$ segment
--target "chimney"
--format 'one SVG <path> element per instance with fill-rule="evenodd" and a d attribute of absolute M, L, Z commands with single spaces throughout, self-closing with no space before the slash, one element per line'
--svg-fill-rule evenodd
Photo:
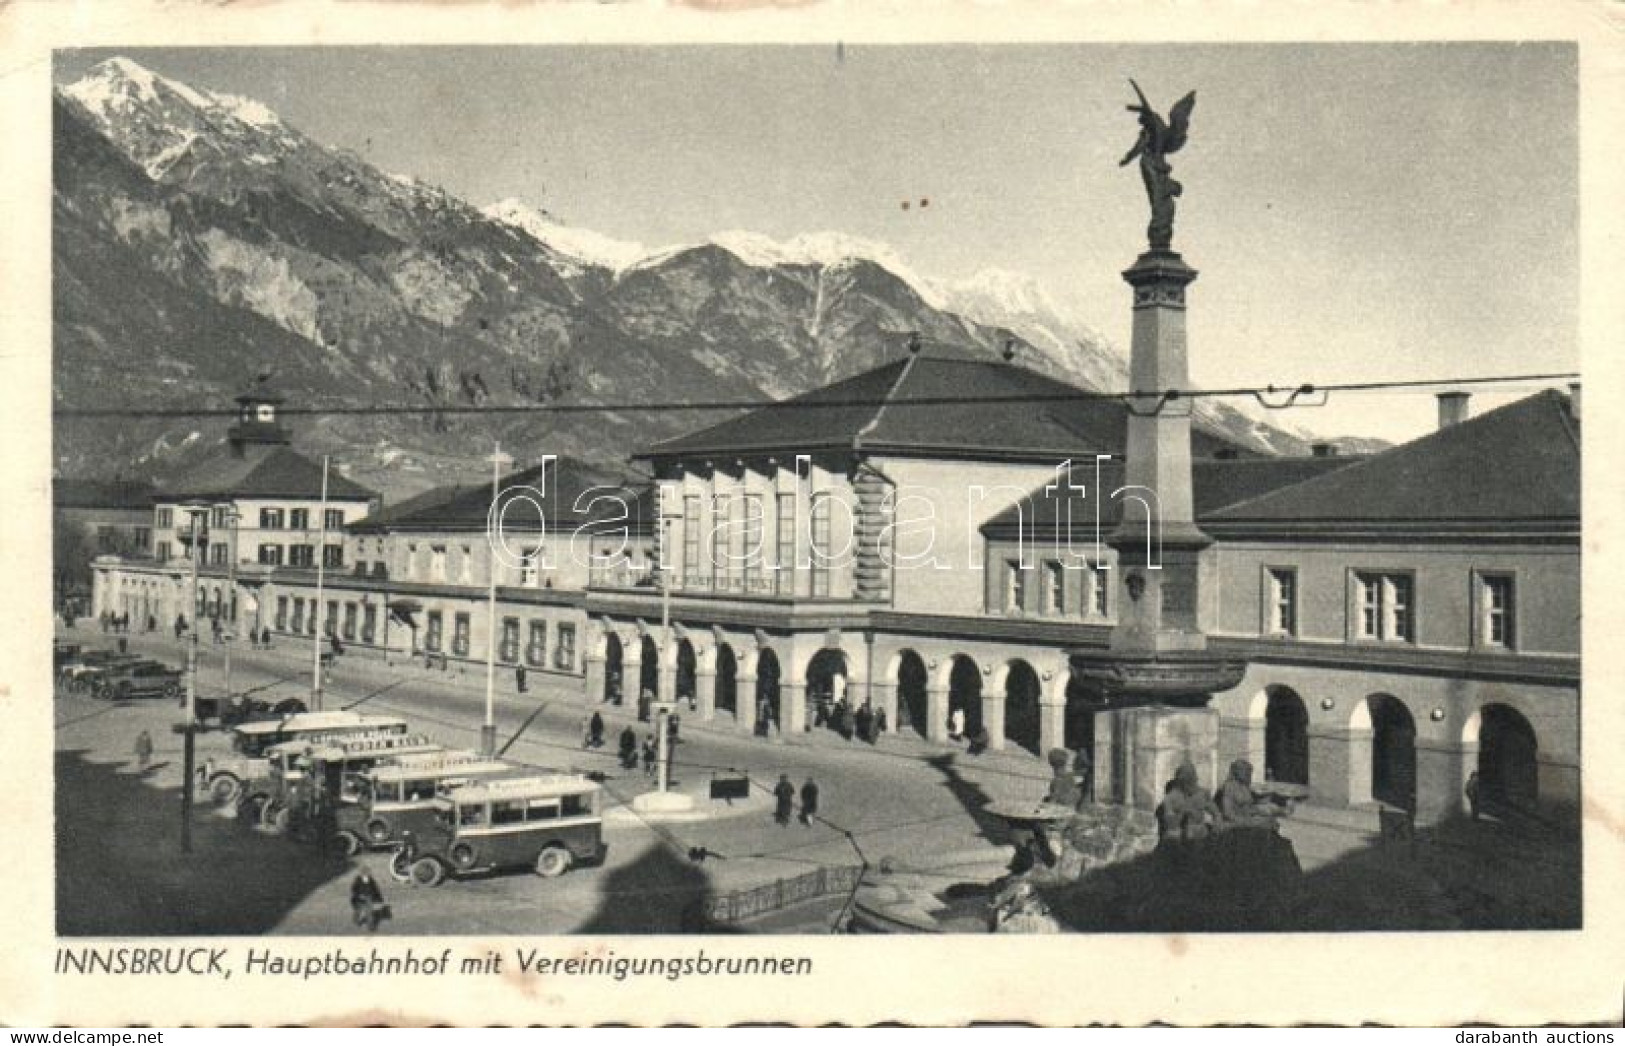
<path fill-rule="evenodd" d="M 1326 442 L 1312 443 L 1310 448 L 1312 456 L 1316 458 L 1329 458 L 1338 456 L 1338 449 L 1335 444 Z"/>
<path fill-rule="evenodd" d="M 1571 418 L 1577 422 L 1581 420 L 1581 383 L 1575 382 L 1568 385 Z"/>
<path fill-rule="evenodd" d="M 1438 428 L 1441 430 L 1462 422 L 1468 419 L 1470 394 L 1460 391 L 1437 393 L 1438 407 Z"/>

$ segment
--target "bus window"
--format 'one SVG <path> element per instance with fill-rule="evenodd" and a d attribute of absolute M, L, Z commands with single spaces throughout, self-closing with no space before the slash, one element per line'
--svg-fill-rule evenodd
<path fill-rule="evenodd" d="M 492 821 L 493 825 L 522 823 L 526 818 L 524 801 L 506 801 L 493 803 L 492 810 Z"/>
<path fill-rule="evenodd" d="M 584 815 L 592 813 L 592 806 L 591 795 L 586 793 L 579 793 L 562 796 L 562 815 L 566 817 Z"/>
<path fill-rule="evenodd" d="M 560 809 L 559 805 L 556 801 L 545 800 L 543 801 L 534 801 L 529 807 L 526 815 L 528 820 L 535 821 L 556 819 L 559 815 Z"/>
<path fill-rule="evenodd" d="M 458 807 L 459 821 L 459 827 L 477 827 L 486 824 L 485 807 L 482 803 L 462 806 Z"/>
<path fill-rule="evenodd" d="M 373 802 L 384 802 L 397 801 L 399 786 L 393 782 L 378 782 L 372 787 Z"/>

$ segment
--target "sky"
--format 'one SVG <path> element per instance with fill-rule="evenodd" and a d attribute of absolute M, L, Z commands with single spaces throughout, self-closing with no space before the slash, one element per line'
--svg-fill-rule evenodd
<path fill-rule="evenodd" d="M 1187 146 L 1172 159 L 1183 186 L 1173 246 L 1202 274 L 1188 295 L 1192 380 L 1197 387 L 1280 386 L 1566 371 L 1578 369 L 1577 51 L 1568 43 L 1303 45 L 650 46 L 230 48 L 58 52 L 55 78 L 64 84 L 115 52 L 190 85 L 257 98 L 316 140 L 353 150 L 383 169 L 429 180 L 479 206 L 515 196 L 572 224 L 653 247 L 700 241 L 722 230 L 750 230 L 778 239 L 829 229 L 888 244 L 920 274 L 951 281 L 991 268 L 1029 273 L 1119 346 L 1129 345 L 1130 293 L 1119 276 L 1143 247 L 1147 208 L 1137 170 L 1117 164 L 1136 139 L 1129 75 L 1162 112 L 1189 89 L 1198 91 Z M 1320 409 L 1283 412 L 1274 419 L 1320 432 L 1408 439 L 1433 427 L 1433 397 L 1341 395 Z M 1508 397 L 1478 396 L 1480 408 Z"/>

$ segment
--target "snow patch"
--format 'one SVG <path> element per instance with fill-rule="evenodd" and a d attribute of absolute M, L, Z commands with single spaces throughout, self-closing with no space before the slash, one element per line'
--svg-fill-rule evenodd
<path fill-rule="evenodd" d="M 211 96 L 217 107 L 229 113 L 240 121 L 265 129 L 279 129 L 282 125 L 280 119 L 271 109 L 257 101 L 239 96 L 221 93 L 212 93 Z"/>
<path fill-rule="evenodd" d="M 161 150 L 144 163 L 144 168 L 151 179 L 158 180 L 180 159 L 197 139 L 196 133 L 186 132 L 177 142 Z"/>
<path fill-rule="evenodd" d="M 619 240 L 594 231 L 564 224 L 514 198 L 509 198 L 488 206 L 481 211 L 488 217 L 524 232 L 557 252 L 577 261 L 619 272 L 635 265 L 649 256 L 652 251 L 641 243 Z"/>
<path fill-rule="evenodd" d="M 879 265 L 910 285 L 925 302 L 935 308 L 943 308 L 942 296 L 934 284 L 920 275 L 888 244 L 834 231 L 825 231 L 802 234 L 787 241 L 776 241 L 762 234 L 733 229 L 712 235 L 708 242 L 727 250 L 752 267 L 770 267 L 782 265 L 809 265 L 830 268 L 854 261 L 868 261 Z"/>

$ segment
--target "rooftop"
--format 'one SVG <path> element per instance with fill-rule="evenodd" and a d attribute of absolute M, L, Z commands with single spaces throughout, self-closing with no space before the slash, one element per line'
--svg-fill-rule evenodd
<path fill-rule="evenodd" d="M 284 445 L 248 445 L 240 455 L 227 448 L 222 448 L 168 484 L 157 496 L 161 499 L 197 498 L 220 499 L 250 497 L 297 498 L 315 500 L 322 496 L 322 466 Z M 327 497 L 333 500 L 370 500 L 376 493 L 346 478 L 335 468 L 329 468 Z"/>
<path fill-rule="evenodd" d="M 500 496 L 504 527 L 522 531 L 545 529 L 575 532 L 601 526 L 609 530 L 623 525 L 633 530 L 646 528 L 653 514 L 650 488 L 629 485 L 623 477 L 564 456 L 549 463 L 539 464 L 501 477 Z M 441 486 L 391 506 L 387 506 L 352 525 L 352 530 L 374 531 L 393 530 L 414 531 L 485 530 L 493 497 L 490 482 Z M 623 504 L 630 519 L 622 515 Z"/>

